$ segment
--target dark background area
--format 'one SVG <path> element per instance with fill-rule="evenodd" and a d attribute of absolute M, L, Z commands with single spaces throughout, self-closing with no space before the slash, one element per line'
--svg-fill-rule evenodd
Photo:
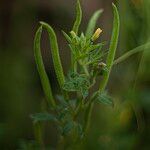
<path fill-rule="evenodd" d="M 33 50 L 33 41 L 35 33 L 41 20 L 47 22 L 55 29 L 58 39 L 61 58 L 65 72 L 69 69 L 70 53 L 64 38 L 61 32 L 62 29 L 68 33 L 72 28 L 75 16 L 75 0 L 0 0 L 0 149 L 5 150 L 19 149 L 22 142 L 30 142 L 34 140 L 32 121 L 30 118 L 30 114 L 40 111 L 41 104 L 44 97 L 34 59 Z M 124 149 L 128 150 L 135 149 L 139 149 L 146 150 L 150 149 L 150 116 L 150 89 L 149 85 L 150 81 L 150 50 L 148 50 L 131 57 L 126 61 L 114 67 L 108 87 L 109 91 L 114 98 L 115 104 L 115 108 L 110 108 L 102 105 L 96 104 L 93 114 L 91 127 L 88 139 L 83 149 L 92 149 L 96 150 L 101 149 L 112 149 L 117 150 Z M 115 1 L 119 9 L 121 21 L 121 28 L 117 57 L 131 49 L 149 41 L 150 35 L 150 4 L 149 0 L 119 0 Z M 111 6 L 112 0 L 82 0 L 83 15 L 83 19 L 80 31 L 84 31 L 90 17 L 95 10 L 103 8 L 104 12 L 96 25 L 104 30 L 100 40 L 105 41 L 109 41 L 111 33 L 112 23 L 112 8 Z M 45 65 L 48 74 L 54 91 L 57 93 L 57 86 L 51 58 L 49 40 L 45 31 L 42 36 L 42 52 Z M 53 126 L 49 126 L 45 139 L 46 143 L 55 147 L 57 137 Z"/>

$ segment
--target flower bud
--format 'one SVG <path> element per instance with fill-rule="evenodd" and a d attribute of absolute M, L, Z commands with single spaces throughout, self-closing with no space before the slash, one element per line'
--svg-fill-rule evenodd
<path fill-rule="evenodd" d="M 99 38 L 100 34 L 102 31 L 99 27 L 95 32 L 92 37 L 92 41 L 94 41 Z"/>
<path fill-rule="evenodd" d="M 77 36 L 75 32 L 73 31 L 70 32 L 70 33 L 73 38 L 75 38 Z"/>

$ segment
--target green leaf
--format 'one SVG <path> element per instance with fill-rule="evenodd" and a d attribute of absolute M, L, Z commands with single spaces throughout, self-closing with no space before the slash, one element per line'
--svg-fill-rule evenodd
<path fill-rule="evenodd" d="M 50 83 L 44 67 L 44 65 L 41 53 L 40 44 L 42 30 L 42 26 L 41 28 L 40 26 L 36 33 L 34 41 L 34 54 L 37 67 L 37 69 L 39 73 L 40 76 L 43 89 L 46 96 L 46 98 L 49 104 L 51 104 L 54 108 L 55 106 L 56 105 L 54 100 L 53 97 Z"/>
<path fill-rule="evenodd" d="M 72 31 L 73 30 L 77 35 L 78 33 L 79 27 L 81 23 L 82 17 L 82 11 L 80 3 L 80 0 L 77 0 L 76 9 L 76 19 L 74 23 Z"/>
<path fill-rule="evenodd" d="M 62 135 L 66 135 L 70 133 L 68 132 L 72 132 L 71 131 L 74 127 L 74 122 L 72 121 L 68 121 L 70 122 L 67 122 L 63 128 Z"/>
<path fill-rule="evenodd" d="M 68 42 L 69 43 L 73 42 L 72 41 L 69 35 L 63 31 L 62 32 L 64 36 Z"/>
<path fill-rule="evenodd" d="M 98 92 L 96 95 L 95 101 L 97 101 L 106 105 L 111 106 L 113 107 L 114 105 L 112 98 L 106 93 L 108 92 Z"/>
<path fill-rule="evenodd" d="M 67 107 L 68 105 L 68 104 L 63 96 L 59 95 L 56 95 L 56 97 L 60 103 L 60 105 L 64 106 L 62 107 Z"/>
<path fill-rule="evenodd" d="M 51 46 L 52 56 L 53 61 L 54 65 L 55 72 L 57 77 L 58 82 L 61 88 L 63 86 L 65 79 L 64 80 L 64 75 L 62 66 L 59 54 L 58 44 L 55 32 L 54 31 L 51 26 L 50 27 L 47 23 L 43 22 L 40 22 L 43 27 L 46 28 L 46 29 L 48 32 Z"/>
<path fill-rule="evenodd" d="M 54 115 L 47 113 L 35 113 L 37 114 L 32 114 L 31 117 L 32 118 L 34 122 L 45 121 L 57 121 L 56 117 Z"/>
<path fill-rule="evenodd" d="M 103 10 L 101 9 L 99 10 L 97 10 L 92 16 L 88 24 L 88 26 L 86 32 L 86 37 L 91 37 L 93 35 L 96 24 L 97 21 L 101 14 L 102 14 Z"/>
<path fill-rule="evenodd" d="M 100 86 L 99 90 L 102 91 L 105 89 L 108 82 L 109 76 L 112 68 L 115 55 L 117 47 L 119 34 L 120 25 L 120 21 L 118 12 L 117 7 L 113 4 L 112 3 L 114 16 L 113 25 L 113 29 L 110 43 L 109 52 L 107 56 L 106 64 L 108 69 L 108 73 L 107 71 L 104 75 L 104 77 L 100 85 Z"/>
<path fill-rule="evenodd" d="M 84 98 L 88 95 L 88 90 L 90 86 L 90 83 L 87 77 L 85 76 L 80 75 L 77 73 L 71 72 L 70 74 L 69 72 L 68 78 L 65 83 L 63 87 L 64 90 L 69 91 L 75 92 L 76 91 L 80 91 Z"/>
<path fill-rule="evenodd" d="M 76 126 L 77 128 L 77 132 L 80 138 L 83 138 L 84 134 L 83 136 L 84 132 L 83 134 L 83 129 L 82 125 L 78 123 Z"/>
<path fill-rule="evenodd" d="M 90 45 L 87 49 L 88 53 L 89 52 L 93 50 L 98 49 L 100 50 L 104 44 L 102 43 L 101 43 L 94 45 Z"/>

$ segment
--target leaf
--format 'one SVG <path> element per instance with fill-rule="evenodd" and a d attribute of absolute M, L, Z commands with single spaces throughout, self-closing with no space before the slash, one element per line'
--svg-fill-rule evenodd
<path fill-rule="evenodd" d="M 57 121 L 56 117 L 54 115 L 47 113 L 35 113 L 37 114 L 32 114 L 31 117 L 32 118 L 34 122 L 45 121 Z"/>
<path fill-rule="evenodd" d="M 57 77 L 58 82 L 61 88 L 63 86 L 65 79 L 64 80 L 64 75 L 62 66 L 59 54 L 58 44 L 55 32 L 54 31 L 51 26 L 50 27 L 47 23 L 43 22 L 40 22 L 43 27 L 48 31 L 50 43 L 51 45 L 52 57 L 54 65 L 55 72 Z"/>
<path fill-rule="evenodd" d="M 88 26 L 86 32 L 86 37 L 91 37 L 94 32 L 94 31 L 96 24 L 97 21 L 101 14 L 102 14 L 103 10 L 101 9 L 99 10 L 97 10 L 92 16 L 88 24 Z"/>
<path fill-rule="evenodd" d="M 82 17 L 82 11 L 80 3 L 80 0 L 77 0 L 76 9 L 76 19 L 74 23 L 72 31 L 73 30 L 77 35 L 78 33 L 79 27 L 81 23 Z"/>
<path fill-rule="evenodd" d="M 64 106 L 62 107 L 67 107 L 68 105 L 68 104 L 64 98 L 64 97 L 60 95 L 56 95 L 56 97 L 60 103 L 60 105 Z"/>
<path fill-rule="evenodd" d="M 88 95 L 88 90 L 90 86 L 90 83 L 87 77 L 86 76 L 82 76 L 77 73 L 71 72 L 70 74 L 69 72 L 68 78 L 65 83 L 63 87 L 64 90 L 69 91 L 75 92 L 76 91 L 80 91 L 84 98 Z"/>
<path fill-rule="evenodd" d="M 112 3 L 114 16 L 113 25 L 113 29 L 110 43 L 109 52 L 107 56 L 106 64 L 108 68 L 108 73 L 107 71 L 104 75 L 104 77 L 100 85 L 100 86 L 99 90 L 102 91 L 105 89 L 108 82 L 109 76 L 112 68 L 115 55 L 117 47 L 119 34 L 120 25 L 120 21 L 118 12 L 117 7 L 113 4 Z"/>
<path fill-rule="evenodd" d="M 37 67 L 37 69 L 39 73 L 42 85 L 46 98 L 47 99 L 49 104 L 51 104 L 54 108 L 55 106 L 56 105 L 53 97 L 50 83 L 44 67 L 44 65 L 41 53 L 40 44 L 42 30 L 42 26 L 41 28 L 40 26 L 36 33 L 34 41 L 34 55 Z"/>
<path fill-rule="evenodd" d="M 70 122 L 67 122 L 63 128 L 62 135 L 66 135 L 72 130 L 74 126 L 74 122 L 72 121 L 68 121 Z"/>
<path fill-rule="evenodd" d="M 96 97 L 95 100 L 96 101 L 97 101 L 106 105 L 111 106 L 113 107 L 114 105 L 112 98 L 106 93 L 108 92 L 100 92 L 96 93 L 96 94 L 95 98 Z"/>
<path fill-rule="evenodd" d="M 84 135 L 83 130 L 83 128 L 81 124 L 78 123 L 76 126 L 77 127 L 77 131 L 79 135 L 80 138 L 83 138 L 83 133 Z"/>
<path fill-rule="evenodd" d="M 64 36 L 68 42 L 69 43 L 73 42 L 72 41 L 68 34 L 63 31 L 62 32 Z"/>
<path fill-rule="evenodd" d="M 90 45 L 87 49 L 88 53 L 89 52 L 96 49 L 101 49 L 104 44 L 102 43 L 101 43 L 94 45 Z"/>

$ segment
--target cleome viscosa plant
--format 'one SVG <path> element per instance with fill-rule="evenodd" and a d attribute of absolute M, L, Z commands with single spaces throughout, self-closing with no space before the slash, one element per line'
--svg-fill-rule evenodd
<path fill-rule="evenodd" d="M 89 22 L 85 33 L 79 33 L 79 28 L 82 18 L 82 12 L 79 0 L 77 0 L 76 11 L 76 19 L 72 29 L 68 34 L 62 31 L 62 33 L 67 41 L 71 52 L 71 56 L 70 69 L 65 77 L 63 69 L 60 58 L 57 38 L 53 29 L 50 25 L 44 22 L 40 22 L 40 26 L 36 33 L 34 43 L 34 53 L 38 71 L 40 76 L 43 89 L 48 105 L 48 109 L 43 112 L 31 115 L 34 123 L 35 129 L 36 139 L 39 146 L 43 146 L 41 126 L 43 122 L 48 121 L 52 122 L 56 124 L 60 135 L 60 141 L 58 142 L 58 146 L 60 149 L 67 146 L 72 146 L 77 143 L 79 143 L 86 137 L 90 124 L 90 120 L 94 104 L 96 102 L 102 103 L 113 107 L 114 103 L 111 98 L 106 91 L 106 88 L 108 81 L 113 65 L 117 64 L 124 60 L 133 54 L 149 47 L 150 44 L 146 44 L 136 48 L 128 52 L 119 58 L 114 60 L 117 47 L 119 32 L 120 24 L 118 11 L 116 6 L 112 3 L 113 13 L 114 14 L 113 27 L 109 49 L 108 51 L 103 50 L 103 46 L 105 45 L 105 42 L 97 42 L 97 40 L 102 33 L 101 28 L 95 29 L 96 23 L 102 12 L 102 10 L 99 10 L 94 13 Z M 52 57 L 55 71 L 58 82 L 61 90 L 59 95 L 55 95 L 55 93 L 52 93 L 51 86 L 47 75 L 44 66 L 41 54 L 40 45 L 41 35 L 43 28 L 48 32 L 51 48 Z M 93 92 L 94 93 L 90 92 L 97 81 L 99 82 L 99 89 Z M 95 80 L 101 76 L 102 80 L 101 81 L 97 80 Z"/>

